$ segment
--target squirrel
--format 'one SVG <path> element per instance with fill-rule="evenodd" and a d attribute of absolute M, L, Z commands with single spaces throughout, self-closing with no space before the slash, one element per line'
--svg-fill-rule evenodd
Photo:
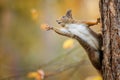
<path fill-rule="evenodd" d="M 86 51 L 89 58 L 94 67 L 99 71 L 101 71 L 102 61 L 102 48 L 101 50 L 102 46 L 102 35 L 100 34 L 95 33 L 94 31 L 89 28 L 90 26 L 97 25 L 100 21 L 100 19 L 96 19 L 98 20 L 94 22 L 81 21 L 75 20 L 72 18 L 72 15 L 71 10 L 68 10 L 65 15 L 66 16 L 63 16 L 59 19 L 55 21 L 63 27 L 61 28 L 53 27 L 49 27 L 48 31 L 49 30 L 52 30 L 61 35 L 69 37 L 77 40 L 85 50 Z"/>

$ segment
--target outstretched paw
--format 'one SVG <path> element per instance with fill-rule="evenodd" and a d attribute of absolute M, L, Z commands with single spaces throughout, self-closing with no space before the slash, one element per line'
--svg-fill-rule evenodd
<path fill-rule="evenodd" d="M 41 29 L 46 30 L 50 30 L 54 28 L 52 27 L 47 24 L 41 24 Z"/>

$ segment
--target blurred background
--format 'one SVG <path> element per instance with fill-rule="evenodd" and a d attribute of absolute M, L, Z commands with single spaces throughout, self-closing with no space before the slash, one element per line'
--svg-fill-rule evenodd
<path fill-rule="evenodd" d="M 80 20 L 90 21 L 91 20 L 95 20 L 100 17 L 99 16 L 99 0 L 0 0 L 0 80 L 30 80 L 34 80 L 34 78 L 28 78 L 27 75 L 28 73 L 36 71 L 40 69 L 44 70 L 45 73 L 54 73 L 54 75 L 50 75 L 47 77 L 45 77 L 45 80 L 102 80 L 97 77 L 99 76 L 97 72 L 93 67 L 89 61 L 87 56 L 83 48 L 79 45 L 77 41 L 74 41 L 74 43 L 72 47 L 67 49 L 63 48 L 63 45 L 65 41 L 69 39 L 69 38 L 59 35 L 54 32 L 50 31 L 45 31 L 41 29 L 40 30 L 40 25 L 43 24 L 48 24 L 52 26 L 59 27 L 55 20 L 62 16 L 63 16 L 68 9 L 72 9 L 73 18 Z M 99 33 L 100 31 L 100 24 L 95 26 L 91 27 L 93 30 Z"/>

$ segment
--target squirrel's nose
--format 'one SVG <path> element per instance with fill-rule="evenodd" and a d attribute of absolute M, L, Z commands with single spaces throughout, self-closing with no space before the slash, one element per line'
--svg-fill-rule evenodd
<path fill-rule="evenodd" d="M 62 21 L 56 20 L 56 21 L 59 25 L 61 22 Z"/>

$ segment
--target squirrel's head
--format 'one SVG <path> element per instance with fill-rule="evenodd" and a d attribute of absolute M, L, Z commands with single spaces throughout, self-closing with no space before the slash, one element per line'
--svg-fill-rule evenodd
<path fill-rule="evenodd" d="M 73 22 L 72 13 L 71 12 L 73 11 L 69 10 L 68 10 L 65 15 L 66 16 L 62 16 L 60 19 L 58 19 L 55 21 L 63 27 L 66 25 L 64 24 L 69 24 Z"/>

